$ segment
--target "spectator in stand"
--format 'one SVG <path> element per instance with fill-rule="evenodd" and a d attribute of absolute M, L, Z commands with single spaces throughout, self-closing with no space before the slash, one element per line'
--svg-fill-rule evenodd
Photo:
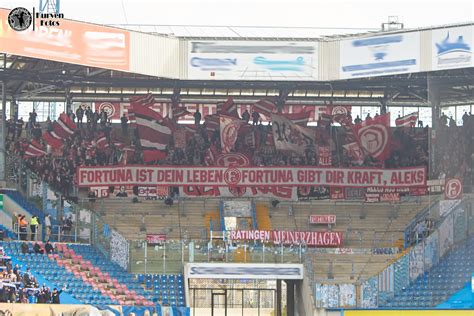
<path fill-rule="evenodd" d="M 358 114 L 354 120 L 354 124 L 358 124 L 362 122 L 362 121 L 359 116 Z"/>
<path fill-rule="evenodd" d="M 258 125 L 259 120 L 260 118 L 260 114 L 256 111 L 255 110 L 252 112 L 252 116 L 253 124 L 251 125 Z"/>
<path fill-rule="evenodd" d="M 81 107 L 83 106 L 79 106 L 76 111 L 77 122 L 77 126 L 80 127 L 82 127 L 84 112 L 83 108 Z"/>
<path fill-rule="evenodd" d="M 21 137 L 22 133 L 22 131 L 24 123 L 23 118 L 21 118 L 17 121 L 16 122 L 16 126 L 15 124 L 16 130 L 16 135 L 17 133 L 16 137 L 19 138 Z"/>
<path fill-rule="evenodd" d="M 28 243 L 24 242 L 21 245 L 21 252 L 24 254 L 28 254 L 29 252 L 29 247 Z"/>
<path fill-rule="evenodd" d="M 107 113 L 103 108 L 100 113 L 100 126 L 101 124 L 102 128 L 105 128 L 105 126 L 108 120 Z"/>
<path fill-rule="evenodd" d="M 60 290 L 58 292 L 57 288 L 54 288 L 52 293 L 51 296 L 51 303 L 54 304 L 60 304 L 60 295 L 66 288 L 66 286 L 65 286 Z"/>
<path fill-rule="evenodd" d="M 446 126 L 448 123 L 448 118 L 445 114 L 443 111 L 439 121 L 441 126 Z"/>
<path fill-rule="evenodd" d="M 464 112 L 463 117 L 462 115 L 462 120 L 463 126 L 466 126 L 469 119 L 469 116 L 467 112 Z"/>
<path fill-rule="evenodd" d="M 31 240 L 32 241 L 36 240 L 36 235 L 38 228 L 39 224 L 39 220 L 36 215 L 33 215 L 30 222 Z"/>
<path fill-rule="evenodd" d="M 456 123 L 452 116 L 450 116 L 449 121 L 449 127 L 456 127 Z"/>
<path fill-rule="evenodd" d="M 53 124 L 49 116 L 48 115 L 46 122 L 45 121 L 46 125 L 46 130 L 50 132 L 53 131 Z"/>
<path fill-rule="evenodd" d="M 45 244 L 45 248 L 46 254 L 49 254 L 54 253 L 54 247 L 50 242 L 48 239 L 47 242 Z"/>
<path fill-rule="evenodd" d="M 365 119 L 366 120 L 371 120 L 372 118 L 370 115 L 370 113 L 367 113 L 367 115 Z"/>
<path fill-rule="evenodd" d="M 97 125 L 100 119 L 100 114 L 96 108 L 96 111 L 93 113 L 92 118 L 92 130 L 95 131 L 97 130 Z"/>
<path fill-rule="evenodd" d="M 70 216 L 68 216 L 64 219 L 63 226 L 63 233 L 64 239 L 65 241 L 69 241 L 71 240 L 71 236 L 72 224 L 73 224 L 71 219 Z"/>
<path fill-rule="evenodd" d="M 200 112 L 198 108 L 197 107 L 196 111 L 193 116 L 194 118 L 194 123 L 197 127 L 198 125 L 199 127 L 201 120 L 202 117 Z"/>
<path fill-rule="evenodd" d="M 92 119 L 93 117 L 93 113 L 90 106 L 89 105 L 85 111 L 86 120 L 87 124 L 87 128 L 90 128 L 91 126 Z"/>
<path fill-rule="evenodd" d="M 24 286 L 29 288 L 32 282 L 32 276 L 30 270 L 30 268 L 27 268 L 26 272 L 24 273 L 22 277 Z"/>
<path fill-rule="evenodd" d="M 37 242 L 35 242 L 33 248 L 34 253 L 39 254 L 43 254 L 44 252 L 44 251 L 41 247 Z"/>
<path fill-rule="evenodd" d="M 125 113 L 124 113 L 122 117 L 121 118 L 122 135 L 125 136 L 128 134 L 128 121 L 129 121 Z"/>
<path fill-rule="evenodd" d="M 242 113 L 242 120 L 246 122 L 248 124 L 250 119 L 250 115 L 247 109 Z"/>
<path fill-rule="evenodd" d="M 33 110 L 29 115 L 30 116 L 29 119 L 33 125 L 36 124 L 37 114 L 35 111 L 34 107 Z"/>

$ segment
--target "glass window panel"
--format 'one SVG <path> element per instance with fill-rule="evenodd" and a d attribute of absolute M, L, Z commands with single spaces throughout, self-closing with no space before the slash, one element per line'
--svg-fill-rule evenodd
<path fill-rule="evenodd" d="M 33 107 L 33 102 L 25 101 L 21 101 L 19 102 L 18 111 L 18 118 L 23 118 L 23 121 L 27 122 L 29 118 L 29 113 L 32 111 Z"/>
<path fill-rule="evenodd" d="M 352 106 L 351 113 L 352 119 L 354 120 L 357 116 L 361 117 L 361 106 Z"/>
<path fill-rule="evenodd" d="M 429 125 L 427 126 L 431 127 L 432 125 L 432 109 L 429 107 L 420 107 L 419 110 L 419 121 L 420 119 L 423 123 L 423 126 Z"/>
<path fill-rule="evenodd" d="M 403 115 L 401 116 L 404 116 L 418 111 L 418 107 L 404 107 L 403 110 Z"/>
<path fill-rule="evenodd" d="M 403 116 L 403 108 L 401 107 L 394 106 L 390 106 L 389 108 L 388 106 L 388 111 L 392 114 L 390 115 L 391 121 L 391 126 L 395 126 L 395 121 L 400 115 L 400 117 Z"/>
<path fill-rule="evenodd" d="M 363 106 L 362 109 L 362 114 L 361 119 L 364 121 L 369 113 L 372 118 L 378 113 L 379 115 L 380 113 L 380 107 L 375 107 Z"/>
<path fill-rule="evenodd" d="M 456 109 L 456 124 L 459 126 L 463 125 L 462 116 L 466 113 L 468 114 L 471 110 L 471 106 L 469 105 L 466 105 L 462 106 L 457 106 Z"/>

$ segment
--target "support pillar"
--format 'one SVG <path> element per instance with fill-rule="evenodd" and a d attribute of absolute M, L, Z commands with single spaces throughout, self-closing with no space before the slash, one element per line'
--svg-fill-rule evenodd
<path fill-rule="evenodd" d="M 287 298 L 286 300 L 287 304 L 286 315 L 289 316 L 295 316 L 295 285 L 296 285 L 295 281 L 291 280 L 286 280 L 287 294 Z"/>
<path fill-rule="evenodd" d="M 274 316 L 282 316 L 282 280 L 277 280 L 276 287 L 277 287 L 276 292 L 276 315 Z"/>
<path fill-rule="evenodd" d="M 435 163 L 436 163 L 435 157 L 436 147 L 436 141 L 437 133 L 439 129 L 439 119 L 441 115 L 440 102 L 440 88 L 439 83 L 429 75 L 427 79 L 427 89 L 428 101 L 431 106 L 432 114 L 431 131 L 428 135 L 429 147 L 430 158 L 429 169 L 430 167 L 429 173 L 436 167 Z"/>
<path fill-rule="evenodd" d="M 0 118 L 0 175 L 0 182 L 4 184 L 6 183 L 6 131 L 5 127 L 6 119 L 5 121 L 6 115 L 6 85 L 3 80 L 1 83 L 1 100 L 2 108 L 0 112 L 1 117 Z"/>

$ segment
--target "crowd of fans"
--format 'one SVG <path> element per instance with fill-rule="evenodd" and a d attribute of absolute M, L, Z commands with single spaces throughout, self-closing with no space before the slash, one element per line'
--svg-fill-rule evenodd
<path fill-rule="evenodd" d="M 434 141 L 435 151 L 435 160 L 431 170 L 431 177 L 440 179 L 457 177 L 462 179 L 465 185 L 473 185 L 473 169 L 472 165 L 474 157 L 474 116 L 470 113 L 465 112 L 462 118 L 462 126 L 458 127 L 452 117 L 448 118 L 443 112 L 438 122 L 439 128 Z"/>
<path fill-rule="evenodd" d="M 3 248 L 0 248 L 0 270 L 2 271 L 0 274 L 0 302 L 15 303 L 33 303 L 56 304 L 60 304 L 60 295 L 65 288 L 59 290 L 55 288 L 52 290 L 44 284 L 41 286 L 28 267 L 25 272 L 22 272 L 18 264 L 12 267 L 11 258 L 5 255 Z M 38 252 L 39 250 L 43 251 L 37 242 L 33 247 L 33 251 L 30 251 L 28 243 L 22 243 L 22 249 L 23 253 L 31 253 L 29 252 L 44 253 L 42 252 Z M 49 244 L 52 253 L 55 250 L 51 244 L 47 243 L 45 246 Z"/>
<path fill-rule="evenodd" d="M 128 118 L 124 115 L 121 120 L 121 130 L 112 128 L 111 120 L 104 111 L 100 112 L 80 108 L 74 113 L 70 111 L 69 115 L 79 127 L 72 136 L 64 142 L 61 151 L 44 156 L 23 160 L 26 167 L 34 172 L 39 179 L 46 182 L 65 196 L 70 195 L 75 179 L 76 168 L 82 165 L 93 166 L 127 164 L 144 164 L 136 130 L 129 133 Z M 322 125 L 315 128 L 316 142 L 315 146 L 309 147 L 302 153 L 277 151 L 274 146 L 271 122 L 264 124 L 259 113 L 247 113 L 242 114 L 242 120 L 248 123 L 244 133 L 239 133 L 234 150 L 247 156 L 251 164 L 257 166 L 280 165 L 318 165 L 318 146 L 329 146 L 332 150 L 332 165 L 336 167 L 346 167 L 356 165 L 342 146 L 346 143 L 347 131 L 342 127 L 334 127 Z M 455 176 L 470 170 L 472 139 L 474 124 L 471 115 L 466 113 L 463 117 L 463 127 L 456 127 L 453 118 L 449 119 L 443 114 L 440 119 L 441 130 L 436 137 L 436 160 L 431 172 L 432 177 Z M 165 157 L 149 163 L 156 164 L 201 166 L 209 164 L 208 158 L 209 150 L 219 154 L 221 144 L 219 130 L 209 131 L 205 123 L 201 124 L 201 113 L 195 112 L 195 124 L 190 130 L 180 125 L 179 129 L 186 129 L 186 146 L 175 144 L 172 139 L 165 150 Z M 376 161 L 367 155 L 362 165 L 392 168 L 427 165 L 429 161 L 428 146 L 428 128 L 416 128 L 394 128 L 391 147 L 392 151 L 391 156 L 384 162 Z M 17 156 L 24 156 L 26 138 L 22 140 L 23 120 L 8 121 L 7 150 Z M 33 110 L 27 125 L 27 137 L 42 142 L 41 129 L 50 131 L 53 122 L 49 118 L 42 127 L 36 121 L 36 116 Z M 108 145 L 104 147 L 96 146 L 95 141 L 99 135 L 105 135 Z M 356 116 L 355 122 L 361 122 L 360 118 Z"/>

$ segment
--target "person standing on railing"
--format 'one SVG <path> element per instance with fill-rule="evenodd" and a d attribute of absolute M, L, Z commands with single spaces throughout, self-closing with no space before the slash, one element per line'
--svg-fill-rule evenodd
<path fill-rule="evenodd" d="M 31 240 L 31 241 L 35 241 L 36 239 L 36 234 L 38 230 L 39 222 L 39 220 L 37 216 L 35 215 L 33 215 L 30 222 Z"/>

